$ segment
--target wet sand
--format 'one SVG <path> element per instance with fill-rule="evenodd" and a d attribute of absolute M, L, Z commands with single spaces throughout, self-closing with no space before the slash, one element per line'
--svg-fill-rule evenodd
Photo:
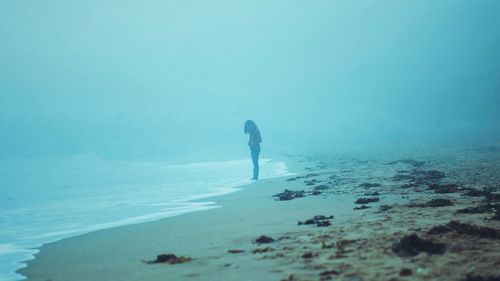
<path fill-rule="evenodd" d="M 245 187 L 242 191 L 213 199 L 221 208 L 187 214 L 154 222 L 109 229 L 67 239 L 43 246 L 40 253 L 20 272 L 33 280 L 316 280 L 500 280 L 500 220 L 496 214 L 500 214 L 500 147 L 496 145 L 433 149 L 401 154 L 389 154 L 348 156 L 332 155 L 293 155 L 288 161 L 295 176 L 261 181 Z M 167 258 L 165 263 L 147 263 L 155 260 L 159 254 L 175 254 L 179 259 Z M 262 234 L 273 239 L 261 239 L 256 241 Z"/>

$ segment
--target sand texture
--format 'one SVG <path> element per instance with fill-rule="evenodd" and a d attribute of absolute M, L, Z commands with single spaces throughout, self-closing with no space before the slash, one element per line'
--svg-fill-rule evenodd
<path fill-rule="evenodd" d="M 54 281 L 73 280 L 347 280 L 500 280 L 500 148 L 496 146 L 483 146 L 428 150 L 402 154 L 344 156 L 334 155 L 290 155 L 288 161 L 296 175 L 284 178 L 266 180 L 244 187 L 242 191 L 213 199 L 223 208 L 187 214 L 155 222 L 104 230 L 64 240 L 43 246 L 40 253 L 20 272 L 32 280 Z"/>

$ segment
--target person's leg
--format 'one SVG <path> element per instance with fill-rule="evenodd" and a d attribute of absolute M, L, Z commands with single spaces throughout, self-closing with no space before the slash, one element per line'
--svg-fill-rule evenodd
<path fill-rule="evenodd" d="M 253 148 L 251 149 L 251 153 L 253 165 L 253 177 L 252 179 L 256 180 L 258 179 L 259 171 L 259 165 L 258 161 L 260 152 L 260 147 L 256 147 L 258 148 Z"/>

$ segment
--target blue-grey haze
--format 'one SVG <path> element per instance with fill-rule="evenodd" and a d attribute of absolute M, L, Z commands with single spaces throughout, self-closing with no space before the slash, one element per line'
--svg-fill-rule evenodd
<path fill-rule="evenodd" d="M 343 148 L 397 145 L 442 140 L 499 138 L 500 134 L 500 0 L 323 1 L 225 1 L 173 1 L 159 0 L 133 1 L 1 0 L 0 5 L 0 157 L 48 157 L 90 153 L 111 158 L 154 158 L 163 160 L 202 157 L 234 158 L 248 154 L 242 123 L 249 118 L 254 119 L 262 130 L 264 154 L 273 151 L 298 151 L 318 148 L 336 150 Z"/>

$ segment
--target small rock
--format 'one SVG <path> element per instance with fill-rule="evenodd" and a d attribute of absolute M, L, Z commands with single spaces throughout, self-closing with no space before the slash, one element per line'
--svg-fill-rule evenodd
<path fill-rule="evenodd" d="M 371 198 L 361 198 L 357 199 L 354 203 L 357 204 L 365 204 L 373 202 L 378 202 L 379 200 L 379 198 L 375 197 Z"/>
<path fill-rule="evenodd" d="M 407 268 L 402 268 L 399 274 L 401 276 L 409 276 L 413 274 L 413 271 L 411 269 Z"/>
<path fill-rule="evenodd" d="M 274 242 L 274 239 L 270 237 L 263 235 L 261 236 L 254 241 L 257 243 L 270 243 Z"/>
<path fill-rule="evenodd" d="M 317 256 L 317 254 L 311 252 L 307 252 L 303 254 L 302 257 L 302 258 L 306 259 L 310 259 Z"/>

